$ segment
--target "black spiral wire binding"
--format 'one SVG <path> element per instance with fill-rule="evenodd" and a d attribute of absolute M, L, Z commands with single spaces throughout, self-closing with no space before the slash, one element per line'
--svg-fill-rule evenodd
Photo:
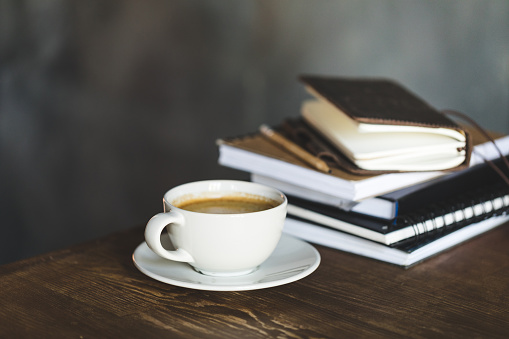
<path fill-rule="evenodd" d="M 435 203 L 411 214 L 396 217 L 393 227 L 398 229 L 407 227 L 411 227 L 414 233 L 414 237 L 401 241 L 410 244 L 416 245 L 424 241 L 428 241 L 439 238 L 443 236 L 466 226 L 472 224 L 488 219 L 494 216 L 506 214 L 509 212 L 509 204 L 505 203 L 504 198 L 509 195 L 509 187 L 497 185 L 483 188 L 457 198 Z M 502 206 L 496 209 L 495 202 L 498 198 L 502 199 Z M 472 211 L 472 216 L 468 217 L 466 211 L 470 208 Z M 480 206 L 481 212 L 476 213 L 476 206 Z M 452 222 L 448 223 L 448 217 L 452 217 Z M 397 247 L 402 242 L 391 245 Z M 490 208 L 486 206 L 490 204 Z"/>

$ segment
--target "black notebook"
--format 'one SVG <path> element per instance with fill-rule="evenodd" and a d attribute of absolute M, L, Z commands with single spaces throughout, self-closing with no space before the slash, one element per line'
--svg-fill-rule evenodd
<path fill-rule="evenodd" d="M 509 186 L 496 180 L 489 185 L 481 184 L 462 193 L 451 197 L 445 197 L 448 193 L 444 190 L 444 198 L 440 199 L 440 193 L 436 197 L 436 202 L 416 209 L 390 221 L 363 215 L 353 212 L 349 212 L 329 206 L 294 197 L 289 196 L 288 215 L 294 217 L 348 233 L 387 245 L 392 245 L 407 242 L 423 241 L 430 237 L 435 237 L 494 216 L 505 214 L 509 209 Z M 496 178 L 497 174 L 493 172 L 492 175 Z"/>

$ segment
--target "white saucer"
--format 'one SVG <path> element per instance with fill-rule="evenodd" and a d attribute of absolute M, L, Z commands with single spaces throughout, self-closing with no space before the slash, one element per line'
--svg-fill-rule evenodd
<path fill-rule="evenodd" d="M 252 290 L 273 287 L 293 282 L 308 276 L 319 266 L 320 260 L 319 252 L 314 247 L 307 243 L 291 236 L 283 234 L 274 252 L 255 272 L 245 275 L 233 277 L 218 277 L 208 276 L 198 273 L 187 264 L 164 259 L 152 252 L 145 242 L 139 245 L 133 253 L 133 262 L 141 272 L 154 279 L 169 284 L 194 289 L 220 291 L 233 291 Z"/>

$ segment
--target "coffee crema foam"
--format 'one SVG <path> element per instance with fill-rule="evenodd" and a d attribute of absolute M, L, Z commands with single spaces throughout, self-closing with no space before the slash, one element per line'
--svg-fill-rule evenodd
<path fill-rule="evenodd" d="M 231 195 L 233 196 L 207 197 L 198 197 L 191 199 L 189 199 L 173 204 L 177 207 L 188 211 L 213 214 L 233 214 L 257 212 L 270 209 L 279 205 L 282 202 L 265 197 L 254 195 L 239 196 Z"/>

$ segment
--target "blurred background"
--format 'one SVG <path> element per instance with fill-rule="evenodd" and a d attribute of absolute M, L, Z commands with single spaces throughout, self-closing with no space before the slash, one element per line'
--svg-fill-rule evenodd
<path fill-rule="evenodd" d="M 255 131 L 261 123 L 274 124 L 286 117 L 299 115 L 300 102 L 307 96 L 296 78 L 301 73 L 352 76 L 384 76 L 399 81 L 438 108 L 452 108 L 468 114 L 489 129 L 509 134 L 509 2 L 502 0 L 457 0 L 439 1 L 417 0 L 349 0 L 327 1 L 289 0 L 270 1 L 202 0 L 87 0 L 0 0 L 0 264 L 85 241 L 117 231 L 143 225 L 153 214 L 162 211 L 162 196 L 167 189 L 184 182 L 215 178 L 248 179 L 247 174 L 219 167 L 215 139 Z"/>

